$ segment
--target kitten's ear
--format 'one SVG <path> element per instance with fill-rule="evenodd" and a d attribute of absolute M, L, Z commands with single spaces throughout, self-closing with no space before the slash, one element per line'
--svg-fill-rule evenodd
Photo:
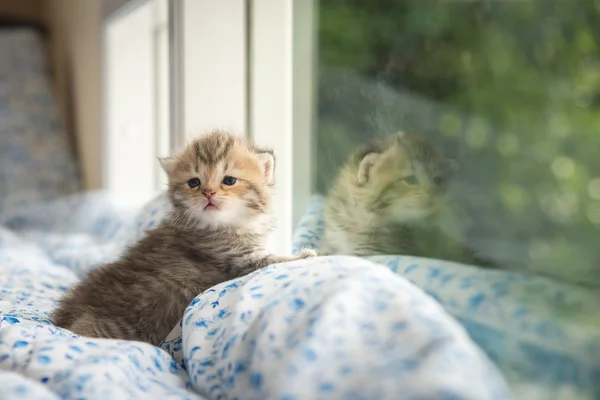
<path fill-rule="evenodd" d="M 174 169 L 176 164 L 176 160 L 175 157 L 158 157 L 159 163 L 160 161 L 161 166 L 166 173 L 167 175 L 171 175 Z"/>
<path fill-rule="evenodd" d="M 365 184 L 369 182 L 372 168 L 380 155 L 377 153 L 369 153 L 359 162 L 357 178 L 359 184 Z"/>
<path fill-rule="evenodd" d="M 394 138 L 395 140 L 395 144 L 401 148 L 402 149 L 407 149 L 407 144 L 408 138 L 407 133 L 403 131 L 398 131 L 400 132 L 397 132 Z"/>
<path fill-rule="evenodd" d="M 274 152 L 267 150 L 256 150 L 256 154 L 260 160 L 265 180 L 268 186 L 274 184 L 274 180 L 275 176 L 274 172 L 275 170 L 275 161 Z"/>

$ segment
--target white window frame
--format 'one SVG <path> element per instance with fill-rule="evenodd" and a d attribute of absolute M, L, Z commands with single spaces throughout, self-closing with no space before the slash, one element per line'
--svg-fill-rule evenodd
<path fill-rule="evenodd" d="M 274 200 L 274 208 L 279 221 L 273 248 L 283 252 L 290 252 L 293 230 L 306 209 L 314 188 L 313 136 L 315 101 L 314 97 L 315 77 L 315 0 L 252 0 L 250 12 L 250 60 L 249 133 L 257 142 L 273 146 L 277 159 L 276 181 L 277 189 Z"/>
<path fill-rule="evenodd" d="M 169 58 L 170 150 L 174 151 L 183 147 L 189 139 L 216 128 L 225 129 L 253 138 L 259 145 L 272 147 L 276 155 L 276 190 L 273 207 L 279 223 L 270 246 L 275 251 L 285 253 L 290 252 L 293 229 L 305 211 L 314 188 L 314 156 L 313 145 L 315 69 L 315 14 L 316 0 L 168 0 Z M 104 164 L 108 166 L 106 186 L 124 189 L 110 180 L 117 175 L 112 166 L 123 164 L 125 153 L 115 150 L 115 126 L 109 126 L 105 132 L 107 157 Z M 143 2 L 120 0 L 126 9 Z M 114 110 L 109 93 L 104 104 L 106 110 Z M 165 96 L 158 82 L 153 93 Z M 104 121 L 111 121 L 109 114 Z M 111 51 L 105 47 L 105 55 Z M 107 71 L 110 80 L 110 67 Z"/>
<path fill-rule="evenodd" d="M 105 3 L 102 28 L 104 74 L 103 97 L 102 178 L 103 188 L 116 193 L 125 199 L 136 203 L 149 200 L 156 192 L 164 187 L 165 179 L 155 156 L 169 154 L 168 141 L 163 139 L 169 134 L 169 112 L 160 112 L 169 106 L 161 99 L 168 99 L 167 93 L 163 93 L 167 85 L 168 72 L 164 61 L 158 66 L 157 57 L 159 52 L 167 53 L 165 44 L 168 40 L 166 0 L 119 0 Z"/>
<path fill-rule="evenodd" d="M 175 84 L 181 85 L 178 92 L 181 117 L 176 147 L 180 147 L 190 138 L 196 137 L 216 128 L 228 130 L 241 135 L 245 134 L 247 126 L 247 47 L 246 0 L 215 1 L 211 0 L 171 0 L 173 6 L 172 11 L 176 13 L 177 27 L 181 36 L 172 42 L 179 42 L 180 49 L 178 65 L 174 70 L 178 71 L 179 77 L 174 76 Z"/>

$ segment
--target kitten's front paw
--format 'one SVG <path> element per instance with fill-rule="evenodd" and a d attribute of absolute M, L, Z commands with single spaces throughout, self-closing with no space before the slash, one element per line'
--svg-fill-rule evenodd
<path fill-rule="evenodd" d="M 308 248 L 303 248 L 300 253 L 300 258 L 303 259 L 314 257 L 318 256 L 317 255 L 316 251 L 312 249 Z"/>

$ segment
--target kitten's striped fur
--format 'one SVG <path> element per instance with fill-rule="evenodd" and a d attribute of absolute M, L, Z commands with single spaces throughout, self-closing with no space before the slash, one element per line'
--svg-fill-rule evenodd
<path fill-rule="evenodd" d="M 160 160 L 169 177 L 168 195 L 173 207 L 172 216 L 128 249 L 118 261 L 103 266 L 89 273 L 86 279 L 77 285 L 63 298 L 52 316 L 53 323 L 83 336 L 139 340 L 158 345 L 176 325 L 188 304 L 201 292 L 217 284 L 246 274 L 268 265 L 315 256 L 314 251 L 306 249 L 299 256 L 278 256 L 265 252 L 267 236 L 274 226 L 270 206 L 274 167 L 273 153 L 257 147 L 243 139 L 225 132 L 215 131 L 199 138 L 174 157 Z M 205 210 L 209 200 L 203 193 L 214 193 L 211 198 L 218 209 Z M 223 181 L 225 176 L 238 178 L 234 185 L 226 186 Z M 186 183 L 193 178 L 199 178 L 201 184 L 193 189 Z"/>

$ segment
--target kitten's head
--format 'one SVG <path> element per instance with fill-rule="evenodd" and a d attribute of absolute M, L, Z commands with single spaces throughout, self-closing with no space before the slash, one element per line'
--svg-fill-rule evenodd
<path fill-rule="evenodd" d="M 368 208 L 373 212 L 389 220 L 397 222 L 406 222 L 415 221 L 431 215 L 437 211 L 443 203 L 448 181 L 456 167 L 455 163 L 447 159 L 438 152 L 432 144 L 418 136 L 404 133 L 400 133 L 389 139 L 371 142 L 359 149 L 355 155 L 355 162 L 358 166 L 356 173 L 356 183 L 367 196 Z"/>
<path fill-rule="evenodd" d="M 270 190 L 274 183 L 275 158 L 272 151 L 258 148 L 243 138 L 221 131 L 214 131 L 196 139 L 175 156 L 159 159 L 169 178 L 169 194 L 176 218 L 180 222 L 208 229 L 231 228 L 252 228 L 255 224 L 266 225 L 270 212 Z"/>

